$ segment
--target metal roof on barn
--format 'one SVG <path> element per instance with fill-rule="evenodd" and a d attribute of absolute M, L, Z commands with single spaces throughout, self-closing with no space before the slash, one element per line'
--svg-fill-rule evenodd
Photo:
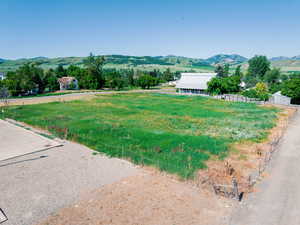
<path fill-rule="evenodd" d="M 206 90 L 207 88 L 207 82 L 209 81 L 217 75 L 217 73 L 181 73 L 181 77 L 179 81 L 177 82 L 176 87 L 176 88 L 183 89 L 193 89 Z"/>

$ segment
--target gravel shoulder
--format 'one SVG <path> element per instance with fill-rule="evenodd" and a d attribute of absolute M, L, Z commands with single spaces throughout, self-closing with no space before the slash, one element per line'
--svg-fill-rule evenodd
<path fill-rule="evenodd" d="M 300 112 L 298 111 L 288 127 L 287 131 L 284 135 L 282 140 L 267 172 L 263 181 L 256 186 L 256 191 L 248 196 L 235 210 L 231 219 L 230 225 L 275 225 L 300 224 L 300 216 L 299 212 L 300 204 L 300 168 L 299 164 L 300 160 Z"/>

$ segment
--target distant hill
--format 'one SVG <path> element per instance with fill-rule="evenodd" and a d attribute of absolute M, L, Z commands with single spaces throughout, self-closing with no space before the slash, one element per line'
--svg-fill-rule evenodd
<path fill-rule="evenodd" d="M 219 54 L 206 59 L 192 58 L 172 55 L 164 56 L 139 56 L 117 55 L 105 55 L 106 61 L 105 68 L 128 69 L 132 69 L 130 68 L 147 71 L 157 69 L 164 70 L 168 68 L 174 71 L 189 71 L 202 72 L 213 71 L 216 65 L 228 63 L 233 68 L 238 65 L 242 65 L 244 69 L 247 68 L 247 58 L 236 54 Z M 45 69 L 56 68 L 59 64 L 67 67 L 70 65 L 84 66 L 83 62 L 86 57 L 64 57 L 50 58 L 39 56 L 40 57 L 29 58 L 25 58 L 14 60 L 10 60 L 0 59 L 0 72 L 12 71 L 15 70 L 20 66 L 26 63 L 34 63 Z M 300 71 L 300 55 L 293 57 L 285 57 L 283 56 L 271 58 L 272 66 L 281 68 L 284 71 Z"/>
<path fill-rule="evenodd" d="M 210 71 L 214 70 L 214 67 L 204 59 L 200 59 L 177 56 L 137 56 L 115 55 L 105 55 L 106 61 L 105 68 L 111 68 L 124 69 L 133 68 L 143 70 L 163 69 L 170 68 L 173 70 L 182 71 L 189 71 L 193 70 L 198 71 Z M 16 70 L 20 66 L 26 63 L 35 63 L 45 69 L 54 68 L 60 65 L 66 66 L 73 65 L 83 66 L 83 62 L 86 57 L 62 57 L 54 58 L 38 57 L 33 58 L 12 60 L 7 60 L 0 64 L 0 71 L 9 71 Z"/>
<path fill-rule="evenodd" d="M 291 58 L 293 60 L 300 60 L 300 55 L 298 55 Z"/>
<path fill-rule="evenodd" d="M 295 60 L 291 59 L 287 60 L 274 61 L 272 62 L 272 66 L 275 67 L 280 68 L 282 71 L 287 72 L 299 72 L 300 70 L 300 59 Z"/>
<path fill-rule="evenodd" d="M 268 60 L 273 61 L 277 61 L 288 60 L 291 58 L 283 56 L 278 56 L 280 57 L 273 57 Z"/>
<path fill-rule="evenodd" d="M 300 60 L 300 55 L 296 55 L 298 56 L 291 57 L 287 57 L 283 56 L 275 57 L 268 59 L 271 61 L 279 61 L 294 60 Z"/>
<path fill-rule="evenodd" d="M 247 58 L 236 54 L 229 55 L 223 54 L 218 54 L 220 55 L 216 55 L 205 60 L 209 63 L 212 64 L 226 64 L 224 63 L 233 64 L 237 64 L 247 62 L 248 60 Z"/>
<path fill-rule="evenodd" d="M 300 55 L 292 57 L 288 57 L 282 56 L 270 58 L 273 68 L 274 67 L 280 68 L 282 71 L 287 72 L 299 72 L 300 70 Z"/>

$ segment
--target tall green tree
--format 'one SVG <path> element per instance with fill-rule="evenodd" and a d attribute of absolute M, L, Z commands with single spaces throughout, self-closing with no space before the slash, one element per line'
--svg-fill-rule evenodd
<path fill-rule="evenodd" d="M 224 67 L 224 77 L 228 77 L 229 75 L 230 68 L 229 64 L 225 64 Z"/>
<path fill-rule="evenodd" d="M 270 70 L 265 73 L 264 77 L 264 81 L 268 84 L 270 85 L 275 84 L 280 82 L 281 74 L 280 69 L 278 68 L 274 68 Z"/>
<path fill-rule="evenodd" d="M 215 72 L 217 73 L 217 77 L 228 77 L 229 75 L 229 71 L 230 69 L 229 64 L 224 64 L 226 65 L 217 65 L 217 68 L 216 66 Z"/>
<path fill-rule="evenodd" d="M 281 90 L 283 95 L 290 97 L 294 99 L 300 99 L 300 79 L 299 77 L 295 77 L 295 78 L 290 79 L 284 82 Z"/>
<path fill-rule="evenodd" d="M 163 72 L 163 80 L 168 81 L 173 81 L 174 80 L 174 76 L 170 69 L 171 68 L 167 68 L 167 70 Z"/>
<path fill-rule="evenodd" d="M 235 93 L 239 92 L 241 88 L 240 85 L 241 81 L 241 77 L 239 76 L 230 76 L 228 77 L 216 77 L 212 79 L 208 82 L 208 87 L 207 91 L 212 94 L 220 94 Z"/>
<path fill-rule="evenodd" d="M 249 63 L 248 72 L 252 75 L 257 77 L 262 80 L 267 72 L 270 70 L 270 65 L 271 65 L 269 60 L 268 60 L 266 56 L 256 56 L 251 59 L 250 59 L 248 63 Z"/>
<path fill-rule="evenodd" d="M 221 65 L 217 65 L 215 69 L 215 73 L 217 73 L 217 77 L 224 77 L 224 67 Z"/>
<path fill-rule="evenodd" d="M 43 93 L 47 85 L 47 80 L 43 70 L 33 64 L 24 64 L 24 65 L 20 67 L 14 72 L 9 72 L 5 81 L 5 85 L 9 90 L 12 95 L 17 96 L 15 95 L 29 94 L 37 92 L 39 93 Z"/>
<path fill-rule="evenodd" d="M 87 68 L 87 79 L 89 82 L 89 88 L 92 89 L 98 89 L 103 88 L 105 83 L 105 79 L 103 75 L 103 68 L 105 61 L 105 60 L 104 56 L 94 56 L 91 52 L 90 54 L 84 61 L 84 63 Z"/>
<path fill-rule="evenodd" d="M 131 70 L 127 71 L 127 75 L 128 83 L 129 86 L 135 86 L 134 71 L 132 68 Z"/>
<path fill-rule="evenodd" d="M 270 69 L 272 70 L 267 71 L 264 77 L 264 83 L 265 81 L 268 84 L 269 90 L 272 94 L 273 93 L 280 91 L 282 87 L 282 79 L 283 77 L 281 73 L 280 69 L 276 68 Z"/>
<path fill-rule="evenodd" d="M 56 76 L 57 78 L 61 78 L 62 77 L 67 76 L 66 68 L 65 70 L 63 66 L 63 64 L 62 66 L 61 64 L 57 66 L 55 70 Z"/>
<path fill-rule="evenodd" d="M 109 88 L 113 89 L 120 90 L 124 87 L 125 83 L 125 79 L 122 76 L 120 72 L 116 71 L 113 71 L 106 74 L 106 83 Z"/>
<path fill-rule="evenodd" d="M 242 77 L 243 75 L 242 71 L 241 70 L 241 65 L 238 65 L 235 70 L 234 75 L 235 76 L 237 76 Z"/>
<path fill-rule="evenodd" d="M 45 85 L 48 90 L 48 91 L 52 92 L 53 91 L 59 90 L 59 84 L 57 75 L 53 69 L 49 69 L 49 70 L 45 72 L 45 79 L 46 83 Z"/>
<path fill-rule="evenodd" d="M 137 82 L 140 87 L 144 89 L 149 89 L 149 88 L 157 85 L 158 83 L 158 79 L 148 74 L 144 74 L 142 75 L 138 78 Z"/>

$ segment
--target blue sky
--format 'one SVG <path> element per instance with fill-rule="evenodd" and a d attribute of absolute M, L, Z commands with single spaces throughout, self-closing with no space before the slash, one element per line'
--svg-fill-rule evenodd
<path fill-rule="evenodd" d="M 15 58 L 45 56 L 49 57 L 66 56 L 85 56 L 92 52 L 96 54 L 160 55 L 177 55 L 204 58 L 220 53 L 235 53 L 250 57 L 256 54 L 263 54 L 269 57 L 282 55 L 291 56 L 300 55 L 300 0 L 178 0 L 40 0 L 0 0 L 0 58 Z"/>

